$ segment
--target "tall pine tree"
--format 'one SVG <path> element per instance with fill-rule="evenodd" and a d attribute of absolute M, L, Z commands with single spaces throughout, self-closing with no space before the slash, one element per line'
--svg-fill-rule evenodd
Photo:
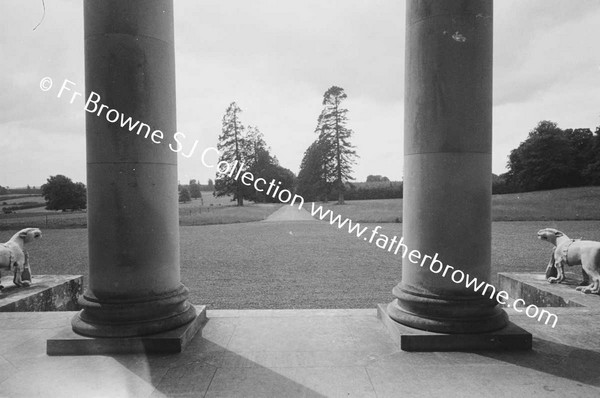
<path fill-rule="evenodd" d="M 246 144 L 243 137 L 244 133 L 244 128 L 238 115 L 242 112 L 235 102 L 232 102 L 226 110 L 222 120 L 222 130 L 217 147 L 220 152 L 219 161 L 225 161 L 233 167 L 237 159 L 238 167 L 243 163 L 244 151 Z M 233 200 L 236 201 L 238 206 L 243 206 L 243 187 L 241 181 L 235 179 L 224 174 L 217 174 L 215 182 L 215 191 L 217 196 L 223 196 L 233 194 Z"/>
<path fill-rule="evenodd" d="M 355 179 L 351 176 L 352 171 L 352 166 L 355 162 L 357 155 L 350 142 L 350 138 L 353 133 L 353 131 L 347 127 L 348 118 L 347 117 L 348 110 L 342 106 L 342 102 L 348 97 L 342 88 L 335 86 L 331 86 L 324 94 L 322 103 L 324 107 L 319 117 L 316 130 L 319 134 L 319 144 L 321 148 L 324 176 L 325 182 L 333 181 L 333 186 L 338 195 L 338 204 L 344 204 L 344 196 L 345 182 Z"/>

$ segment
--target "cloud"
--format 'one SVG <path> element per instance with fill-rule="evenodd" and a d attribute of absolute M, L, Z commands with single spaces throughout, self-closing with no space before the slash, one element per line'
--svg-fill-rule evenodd
<path fill-rule="evenodd" d="M 495 106 L 513 102 L 522 103 L 536 100 L 548 92 L 575 80 L 583 75 L 587 77 L 593 72 L 597 75 L 597 69 L 600 64 L 600 47 L 595 30 L 589 29 L 600 19 L 600 4 L 596 1 L 584 1 L 570 2 L 553 0 L 545 1 L 504 1 L 495 3 L 495 50 L 494 57 L 495 95 L 494 100 Z"/>

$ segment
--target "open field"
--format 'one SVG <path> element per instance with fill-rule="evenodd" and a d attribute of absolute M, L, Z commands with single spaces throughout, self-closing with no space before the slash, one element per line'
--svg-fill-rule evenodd
<path fill-rule="evenodd" d="M 216 197 L 212 195 L 212 192 L 202 192 L 202 198 L 194 199 L 190 202 L 186 203 L 180 203 L 180 209 L 204 207 L 209 207 L 230 206 L 234 204 L 229 196 Z M 40 195 L 24 195 L 11 194 L 7 195 L 0 195 L 0 207 L 6 207 L 13 206 L 27 202 L 36 202 L 40 204 L 45 204 L 44 198 Z M 23 210 L 17 210 L 15 214 L 39 212 L 50 215 L 61 214 L 61 212 L 50 210 L 46 210 L 44 206 L 36 208 Z"/>
<path fill-rule="evenodd" d="M 239 223 L 263 220 L 282 205 L 280 204 L 255 204 L 247 201 L 242 208 L 233 205 L 229 198 L 213 198 L 211 194 L 209 198 L 205 199 L 204 206 L 199 199 L 179 205 L 180 225 L 198 225 Z M 23 210 L 12 214 L 0 214 L 0 230 L 16 230 L 32 226 L 44 229 L 51 228 L 85 228 L 87 224 L 87 215 L 85 211 L 72 212 L 40 211 Z"/>
<path fill-rule="evenodd" d="M 202 198 L 194 199 L 190 202 L 186 203 L 180 203 L 180 209 L 185 208 L 192 207 L 196 207 L 200 205 L 207 207 L 230 206 L 236 204 L 231 200 L 231 196 L 226 196 L 216 197 L 212 195 L 212 192 L 202 192 Z"/>
<path fill-rule="evenodd" d="M 492 217 L 494 221 L 600 220 L 600 187 L 582 187 L 516 194 L 492 195 Z M 203 192 L 203 198 L 179 205 L 181 225 L 201 225 L 258 221 L 264 219 L 280 205 L 246 203 L 243 208 L 237 208 L 229 197 L 213 197 L 210 192 Z M 382 199 L 380 200 L 364 200 L 348 201 L 341 207 L 333 202 L 316 204 L 359 223 L 398 223 L 402 221 L 402 199 Z M 43 228 L 86 228 L 86 212 L 64 213 L 37 208 L 20 211 L 13 214 L 0 214 L 0 230 L 18 229 L 33 225 Z M 10 201 L 16 203 L 24 201 L 43 200 L 39 195 L 38 197 L 14 199 Z M 306 202 L 304 208 L 310 212 L 312 203 Z"/>
<path fill-rule="evenodd" d="M 21 211 L 34 212 L 46 212 L 45 207 L 45 202 L 44 198 L 40 195 L 28 195 L 10 194 L 8 195 L 0 195 L 0 209 L 3 209 L 22 205 L 26 205 L 30 208 Z M 35 206 L 37 207 L 30 207 Z"/>
<path fill-rule="evenodd" d="M 185 226 L 190 226 L 220 224 L 244 223 L 264 220 L 272 213 L 282 206 L 281 204 L 262 204 L 246 203 L 243 207 L 239 207 L 230 205 L 219 207 L 194 207 L 190 206 L 186 207 L 180 206 L 179 215 L 180 213 L 180 225 Z"/>
<path fill-rule="evenodd" d="M 568 188 L 555 190 L 513 194 L 492 195 L 492 221 L 514 221 L 587 220 L 600 220 L 600 187 L 590 187 Z M 341 214 L 345 218 L 349 218 L 355 222 L 393 223 L 402 221 L 402 199 L 383 199 L 379 200 L 366 200 L 346 201 L 345 205 L 338 205 L 334 202 L 315 204 L 331 210 L 336 214 Z M 310 211 L 311 203 L 305 203 L 304 208 Z"/>
<path fill-rule="evenodd" d="M 590 187 L 567 188 L 554 190 L 500 195 L 492 195 L 492 214 L 494 221 L 539 220 L 600 220 L 600 186 Z"/>
<path fill-rule="evenodd" d="M 191 291 L 191 301 L 196 304 L 207 304 L 212 308 L 373 308 L 375 304 L 391 301 L 391 288 L 399 281 L 401 274 L 401 258 L 354 237 L 323 222 L 277 222 L 181 227 L 181 278 Z M 536 238 L 536 231 L 543 227 L 556 227 L 572 237 L 600 240 L 600 221 L 563 221 L 555 223 L 541 222 L 493 222 L 492 249 L 493 282 L 497 272 L 544 272 L 552 247 Z M 42 240 L 28 247 L 34 274 L 83 274 L 87 284 L 87 229 L 47 229 Z M 389 236 L 401 234 L 401 224 L 386 224 L 381 232 Z M 0 231 L 0 241 L 6 241 L 11 234 L 7 231 Z M 580 277 L 580 266 L 568 270 L 576 277 Z"/>
<path fill-rule="evenodd" d="M 35 202 L 44 203 L 45 201 L 41 195 L 37 195 L 11 194 L 5 195 L 0 195 L 0 205 L 4 206 L 17 204 L 23 202 Z"/>

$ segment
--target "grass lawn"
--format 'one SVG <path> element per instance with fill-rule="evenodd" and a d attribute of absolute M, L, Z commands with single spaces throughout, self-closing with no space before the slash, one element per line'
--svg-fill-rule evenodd
<path fill-rule="evenodd" d="M 401 274 L 400 258 L 354 237 L 323 222 L 272 223 L 254 223 L 181 227 L 181 278 L 191 293 L 191 301 L 196 304 L 208 304 L 212 309 L 223 308 L 373 308 L 375 304 L 391 301 L 391 288 L 399 281 Z M 492 251 L 493 282 L 497 272 L 544 272 L 552 246 L 536 239 L 536 231 L 543 227 L 556 227 L 574 238 L 582 237 L 600 241 L 600 221 L 580 221 L 540 222 L 493 222 Z M 34 274 L 83 274 L 87 282 L 87 229 L 46 229 L 42 240 L 28 247 Z M 389 236 L 401 234 L 401 224 L 386 224 L 381 232 Z M 12 235 L 7 231 L 0 231 L 0 241 L 5 241 Z M 570 270 L 579 276 L 579 266 Z"/>
<path fill-rule="evenodd" d="M 553 190 L 514 194 L 492 195 L 492 217 L 494 221 L 532 221 L 569 220 L 600 220 L 600 187 L 581 187 Z M 402 199 L 384 199 L 380 200 L 366 200 L 346 201 L 346 205 L 337 205 L 334 201 L 327 204 L 317 203 L 325 208 L 331 209 L 335 214 L 342 214 L 344 218 L 349 218 L 355 222 L 393 223 L 402 221 Z M 311 211 L 311 203 L 305 203 L 304 209 Z"/>

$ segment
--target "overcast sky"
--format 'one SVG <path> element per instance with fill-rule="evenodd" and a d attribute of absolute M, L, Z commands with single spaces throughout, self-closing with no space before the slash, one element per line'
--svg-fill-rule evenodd
<path fill-rule="evenodd" d="M 393 180 L 402 179 L 405 1 L 393 0 L 175 0 L 178 130 L 185 133 L 190 141 L 199 140 L 199 149 L 216 145 L 224 112 L 230 102 L 236 101 L 242 110 L 242 123 L 259 127 L 281 164 L 297 173 L 304 151 L 317 136 L 314 132 L 324 92 L 333 84 L 346 89 L 349 126 L 355 133 L 352 140 L 360 157 L 353 171 L 357 181 L 364 181 L 369 174 L 382 174 Z M 496 0 L 494 22 L 494 76 L 493 173 L 504 173 L 508 155 L 540 120 L 553 120 L 562 128 L 595 128 L 600 125 L 600 0 Z M 33 32 L 43 13 L 41 0 L 1 0 L 0 5 L 0 88 L 0 186 L 40 186 L 49 175 L 63 174 L 85 183 L 85 136 L 83 108 L 58 99 L 55 92 L 42 92 L 38 85 L 46 75 L 60 83 L 65 77 L 84 89 L 82 0 L 46 0 L 46 15 L 40 26 Z M 200 163 L 199 156 L 179 157 L 179 180 L 186 184 L 193 177 L 204 183 L 215 174 Z"/>

